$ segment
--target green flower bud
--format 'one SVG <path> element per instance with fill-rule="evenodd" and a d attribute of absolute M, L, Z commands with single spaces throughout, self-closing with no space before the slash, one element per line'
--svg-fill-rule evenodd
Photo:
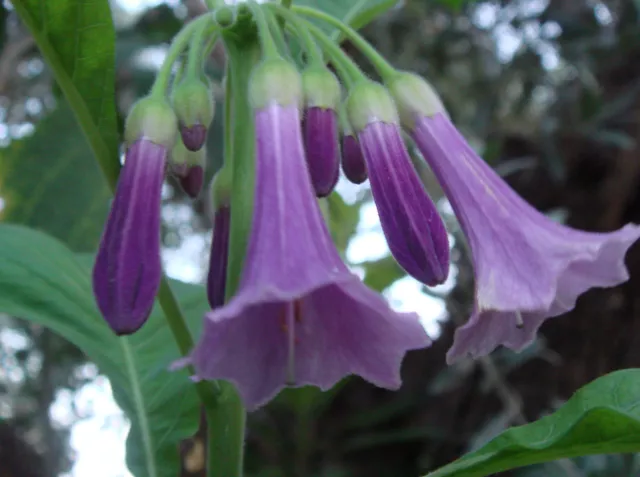
<path fill-rule="evenodd" d="M 249 101 L 254 109 L 261 109 L 273 103 L 283 106 L 294 104 L 300 107 L 302 98 L 302 84 L 301 77 L 295 66 L 283 59 L 266 60 L 260 64 L 254 69 L 249 85 Z"/>
<path fill-rule="evenodd" d="M 174 108 L 179 121 L 180 130 L 183 142 L 188 149 L 194 151 L 199 150 L 203 145 L 206 139 L 207 128 L 211 123 L 213 119 L 215 110 L 213 96 L 210 86 L 198 78 L 186 78 L 180 82 L 172 92 L 172 99 Z"/>
<path fill-rule="evenodd" d="M 387 85 L 396 103 L 399 113 L 402 125 L 409 130 L 413 130 L 417 116 L 418 117 L 432 116 L 437 113 L 446 113 L 445 109 L 440 98 L 428 81 L 413 73 L 403 72 L 396 75 Z"/>
<path fill-rule="evenodd" d="M 126 119 L 124 136 L 127 147 L 143 137 L 156 144 L 169 148 L 173 147 L 177 136 L 178 128 L 178 123 L 177 118 L 169 102 L 163 99 L 148 96 L 137 101 L 132 107 Z"/>
<path fill-rule="evenodd" d="M 336 109 L 340 103 L 342 95 L 340 82 L 336 77 L 329 69 L 322 67 L 308 67 L 302 74 L 302 80 L 304 103 L 304 107 L 309 108 L 316 107 L 326 109 Z"/>
<path fill-rule="evenodd" d="M 399 124 L 399 117 L 393 99 L 385 87 L 378 83 L 371 81 L 367 81 L 356 84 L 351 90 L 347 99 L 346 108 L 349 122 L 356 132 L 360 132 L 369 124 L 373 122 L 382 122 L 386 123 Z"/>

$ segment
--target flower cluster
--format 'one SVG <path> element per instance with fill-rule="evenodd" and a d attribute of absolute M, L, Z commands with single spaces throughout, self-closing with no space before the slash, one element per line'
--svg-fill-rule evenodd
<path fill-rule="evenodd" d="M 186 361 L 193 365 L 198 379 L 225 379 L 235 384 L 249 410 L 264 404 L 284 386 L 314 385 L 327 390 L 346 375 L 356 374 L 381 387 L 396 389 L 400 384 L 400 366 L 406 351 L 427 347 L 431 343 L 415 313 L 395 313 L 381 296 L 365 286 L 344 264 L 332 240 L 316 199 L 333 193 L 341 165 L 346 178 L 357 184 L 368 179 L 386 239 L 393 257 L 409 275 L 429 287 L 445 282 L 449 269 L 449 242 L 443 221 L 414 168 L 403 134 L 409 136 L 440 182 L 468 240 L 473 258 L 476 280 L 474 311 L 467 324 L 458 329 L 447 359 L 451 362 L 463 356 L 482 357 L 501 344 L 518 351 L 531 342 L 543 321 L 572 309 L 579 295 L 593 287 L 611 287 L 628 279 L 624 255 L 640 235 L 640 228 L 632 224 L 612 233 L 586 233 L 553 222 L 528 205 L 473 151 L 451 121 L 434 89 L 419 76 L 393 69 L 354 30 L 311 8 L 251 4 L 234 11 L 233 21 L 215 22 L 216 13 L 200 20 L 221 29 L 223 41 L 235 42 L 248 22 L 250 33 L 258 30 L 263 56 L 244 85 L 236 78 L 232 88 L 242 87 L 253 122 L 251 138 L 256 166 L 240 172 L 251 180 L 251 223 L 238 288 L 230 291 L 227 281 L 234 225 L 244 206 L 233 198 L 245 182 L 233 179 L 238 170 L 232 150 L 212 182 L 211 191 L 214 227 L 207 287 L 211 311 L 206 314 L 202 336 Z M 160 280 L 160 192 L 168 159 L 188 194 L 197 195 L 203 183 L 203 145 L 213 112 L 209 87 L 200 74 L 187 76 L 173 88 L 170 101 L 153 93 L 135 105 L 128 118 L 126 159 L 95 265 L 94 287 L 98 305 L 111 327 L 120 335 L 136 331 L 148 317 Z M 372 60 L 383 82 L 372 81 L 318 28 L 303 18 L 310 14 L 339 27 Z M 305 50 L 307 63 L 301 70 L 289 59 L 285 32 L 295 34 Z M 240 112 L 229 110 L 231 122 Z M 192 42 L 202 42 L 204 37 L 192 36 Z"/>

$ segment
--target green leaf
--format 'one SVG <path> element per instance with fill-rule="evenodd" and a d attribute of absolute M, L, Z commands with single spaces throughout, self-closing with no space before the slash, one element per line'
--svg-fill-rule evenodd
<path fill-rule="evenodd" d="M 294 0 L 294 5 L 307 6 L 312 7 L 332 15 L 355 29 L 359 29 L 365 26 L 377 17 L 397 4 L 399 0 L 356 0 L 352 1 L 338 0 Z M 337 31 L 334 27 L 317 21 L 318 26 L 322 27 L 327 33 L 337 35 Z"/>
<path fill-rule="evenodd" d="M 629 369 L 612 373 L 596 380 L 582 388 L 563 406 L 556 412 L 533 423 L 507 430 L 481 448 L 431 473 L 426 477 L 482 477 L 513 468 L 564 458 L 595 454 L 638 452 L 640 448 L 640 369 Z"/>
<path fill-rule="evenodd" d="M 12 5 L 33 36 L 46 62 L 52 69 L 58 84 L 73 110 L 80 125 L 94 152 L 98 157 L 108 179 L 115 182 L 119 171 L 117 122 L 115 99 L 115 32 L 108 0 L 13 0 Z M 41 160 L 44 168 L 47 163 L 44 156 Z"/>
<path fill-rule="evenodd" d="M 57 109 L 39 123 L 33 135 L 22 140 L 12 142 L 9 148 L 0 151 L 0 189 L 5 205 L 0 218 L 5 221 L 19 223 L 43 230 L 61 240 L 75 251 L 91 251 L 96 248 L 111 195 L 96 163 L 91 159 L 91 151 L 86 142 L 81 136 L 81 132 L 70 108 L 63 102 Z"/>
<path fill-rule="evenodd" d="M 176 477 L 180 467 L 178 448 L 179 442 L 195 433 L 199 420 L 199 406 L 193 385 L 185 372 L 169 372 L 166 367 L 180 356 L 161 312 L 157 307 L 139 332 L 129 337 L 118 337 L 109 329 L 95 306 L 91 286 L 90 271 L 93 260 L 88 256 L 77 257 L 60 242 L 41 232 L 20 226 L 0 224 L 0 312 L 23 318 L 47 327 L 77 345 L 110 379 L 116 400 L 131 420 L 132 426 L 127 443 L 127 460 L 130 470 L 138 477 Z M 202 287 L 174 282 L 172 288 L 178 296 L 188 321 L 194 332 L 199 330 L 207 305 Z"/>

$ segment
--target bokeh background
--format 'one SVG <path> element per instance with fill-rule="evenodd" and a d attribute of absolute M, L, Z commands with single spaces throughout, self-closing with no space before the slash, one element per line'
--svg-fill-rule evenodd
<path fill-rule="evenodd" d="M 368 285 L 384 293 L 397 309 L 418 311 L 435 342 L 431 349 L 410 353 L 403 366 L 404 388 L 394 393 L 377 389 L 357 378 L 347 379 L 328 394 L 309 389 L 284 392 L 266 408 L 250 415 L 247 433 L 247 477 L 392 477 L 421 475 L 484 443 L 509 426 L 530 422 L 558 408 L 578 387 L 612 370 L 640 365 L 640 248 L 632 248 L 627 258 L 632 280 L 614 289 L 585 293 L 572 313 L 545 323 L 538 341 L 520 355 L 502 349 L 485 359 L 447 367 L 444 360 L 455 326 L 465 321 L 472 303 L 473 279 L 469 257 L 449 206 L 427 171 L 424 178 L 450 229 L 453 261 L 450 281 L 431 290 L 406 277 L 389 256 L 367 185 L 356 187 L 341 180 L 337 192 L 325 205 L 337 246 Z M 456 123 L 477 150 L 528 201 L 557 220 L 585 230 L 608 231 L 640 218 L 640 6 L 639 0 L 508 0 L 496 1 L 406 0 L 364 29 L 365 36 L 400 68 L 420 72 L 435 84 Z M 15 317 L 0 315 L 0 477 L 126 476 L 124 443 L 129 423 L 112 398 L 109 382 L 79 350 L 48 330 Z M 50 232 L 79 253 L 95 250 L 108 205 L 106 188 L 86 143 L 28 32 L 6 0 L 0 9 L 0 220 L 24 223 Z M 184 22 L 204 11 L 200 0 L 113 0 L 113 16 L 117 31 L 117 102 L 121 116 L 148 89 L 169 42 Z M 170 276 L 184 281 L 203 282 L 212 224 L 206 213 L 206 197 L 192 203 L 169 178 L 163 194 L 164 261 Z M 640 458 L 634 454 L 565 460 L 501 474 L 522 477 L 640 477 Z M 182 477 L 203 477 L 202 440 L 197 436 L 181 445 Z M 209 177 L 220 163 L 221 123 L 216 121 L 208 140 Z M 208 65 L 213 81 L 221 80 L 224 52 L 215 50 Z M 343 47 L 358 60 L 363 59 L 346 43 Z M 215 93 L 221 104 L 224 92 L 218 85 Z"/>

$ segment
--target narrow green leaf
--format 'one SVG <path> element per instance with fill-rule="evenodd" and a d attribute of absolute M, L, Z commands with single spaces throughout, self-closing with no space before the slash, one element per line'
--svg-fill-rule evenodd
<path fill-rule="evenodd" d="M 90 273 L 93 260 L 90 256 L 77 257 L 61 243 L 46 234 L 20 226 L 0 224 L 0 313 L 6 313 L 46 326 L 78 346 L 110 379 L 116 400 L 131 420 L 132 426 L 127 442 L 127 460 L 130 470 L 138 477 L 176 477 L 180 468 L 178 443 L 196 432 L 199 420 L 199 406 L 193 385 L 185 372 L 170 372 L 166 369 L 179 354 L 160 309 L 155 308 L 150 318 L 140 331 L 129 337 L 118 338 L 108 327 L 96 308 L 91 288 Z M 207 308 L 204 291 L 201 287 L 174 282 L 172 288 L 180 299 L 181 305 L 194 332 L 199 332 L 203 315 Z"/>
<path fill-rule="evenodd" d="M 458 460 L 431 473 L 426 477 L 482 477 L 513 468 L 564 458 L 595 454 L 639 452 L 640 448 L 640 369 L 629 369 L 612 373 L 596 380 L 582 388 L 563 406 L 556 412 L 533 423 L 507 430 L 478 450 L 462 457 Z"/>
<path fill-rule="evenodd" d="M 115 32 L 108 0 L 13 0 L 12 5 L 33 36 L 45 60 L 53 71 L 57 82 L 63 92 L 95 154 L 101 158 L 100 162 L 108 179 L 115 182 L 119 171 L 118 154 L 118 142 L 115 99 Z"/>

